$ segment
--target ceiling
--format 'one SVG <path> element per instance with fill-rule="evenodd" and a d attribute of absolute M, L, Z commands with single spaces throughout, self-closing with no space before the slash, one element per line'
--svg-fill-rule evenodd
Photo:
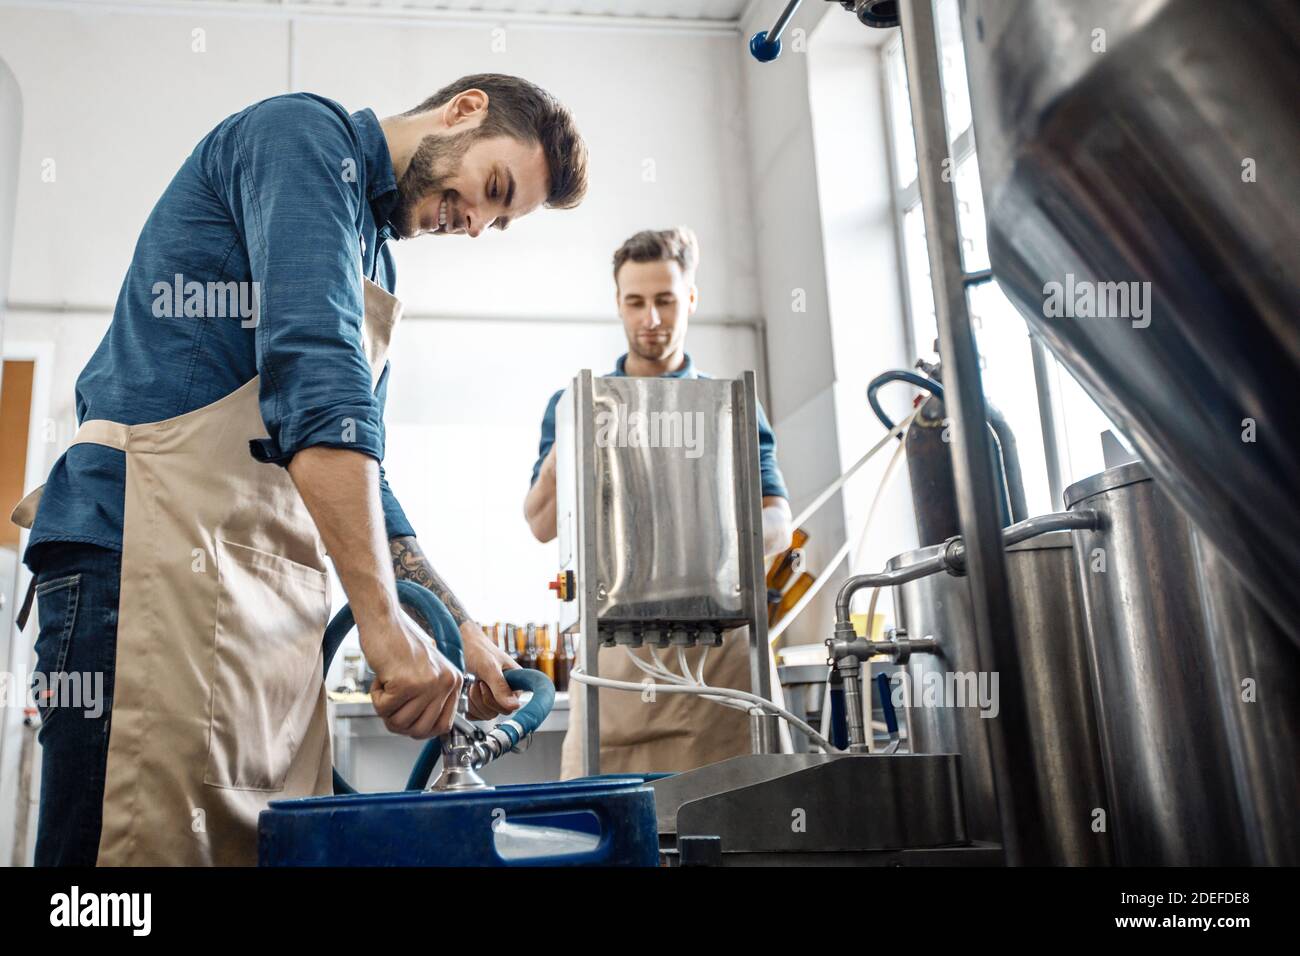
<path fill-rule="evenodd" d="M 752 0 L 287 0 L 294 5 L 354 10 L 360 8 L 397 12 L 406 11 L 487 14 L 510 14 L 564 16 L 573 15 L 628 18 L 633 19 L 671 19 L 713 21 L 738 21 Z M 249 5 L 277 6 L 283 0 L 238 0 Z"/>

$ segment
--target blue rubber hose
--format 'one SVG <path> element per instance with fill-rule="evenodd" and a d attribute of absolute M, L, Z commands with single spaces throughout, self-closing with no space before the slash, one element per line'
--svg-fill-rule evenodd
<path fill-rule="evenodd" d="M 553 708 L 555 693 L 554 684 L 540 671 L 520 668 L 503 672 L 508 686 L 514 690 L 532 692 L 532 698 L 524 706 L 496 726 L 514 745 L 540 727 Z M 427 623 L 439 650 L 458 670 L 465 671 L 464 656 L 458 625 L 443 603 L 429 590 L 408 580 L 398 580 L 397 589 L 401 603 L 412 610 Z M 356 624 L 350 605 L 344 605 L 328 625 L 324 637 L 324 667 L 326 674 L 341 642 Z M 441 743 L 436 737 L 426 742 L 408 778 L 405 790 L 424 790 L 441 755 Z M 335 769 L 333 773 L 334 793 L 341 794 L 357 792 Z"/>
<path fill-rule="evenodd" d="M 425 789 L 441 755 L 441 741 L 437 738 L 432 738 L 426 741 L 409 775 L 404 790 L 409 791 L 421 791 Z"/>
<path fill-rule="evenodd" d="M 464 671 L 464 658 L 458 626 L 446 607 L 431 591 L 409 580 L 397 580 L 397 590 L 400 602 L 411 608 L 428 624 L 439 651 L 459 670 Z M 327 674 L 333 658 L 343 640 L 356 624 L 350 605 L 345 604 L 327 626 L 323 640 L 324 670 Z M 407 782 L 406 790 L 424 788 L 441 754 L 440 740 L 434 738 L 426 742 Z M 348 794 L 357 792 L 335 768 L 332 773 L 334 794 Z M 418 778 L 421 782 L 414 786 Z"/>
<path fill-rule="evenodd" d="M 519 668 L 504 671 L 506 682 L 514 690 L 532 692 L 532 698 L 498 726 L 514 738 L 513 744 L 518 744 L 520 739 L 538 729 L 552 710 L 555 697 L 555 688 L 550 679 L 542 672 L 534 669 Z M 515 727 L 509 725 L 512 720 L 522 728 L 522 733 L 518 733 Z"/>
<path fill-rule="evenodd" d="M 397 581 L 397 591 L 401 603 L 413 609 L 432 629 L 435 643 L 442 654 L 460 670 L 464 671 L 464 659 L 458 626 L 445 606 L 431 591 L 411 581 L 403 579 Z M 355 619 L 349 604 L 345 604 L 326 627 L 323 640 L 325 669 L 327 673 L 332 660 L 343 640 L 355 625 Z"/>
<path fill-rule="evenodd" d="M 945 397 L 942 384 L 919 374 L 905 370 L 890 370 L 880 374 L 867 385 L 867 396 L 870 407 L 887 429 L 893 430 L 895 425 L 880 405 L 876 392 L 885 384 L 896 381 L 903 381 L 929 392 L 941 400 Z"/>

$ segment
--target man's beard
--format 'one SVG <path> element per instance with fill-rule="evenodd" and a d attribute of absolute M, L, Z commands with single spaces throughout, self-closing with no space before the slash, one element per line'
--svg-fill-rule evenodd
<path fill-rule="evenodd" d="M 676 350 L 678 344 L 674 336 L 670 336 L 661 343 L 651 344 L 642 342 L 639 337 L 634 335 L 629 342 L 629 349 L 641 359 L 652 362 L 661 362 Z"/>
<path fill-rule="evenodd" d="M 416 220 L 416 210 L 429 196 L 443 190 L 446 183 L 459 171 L 461 160 L 477 134 L 478 130 L 471 130 L 451 136 L 428 135 L 422 139 L 397 185 L 398 199 L 389 218 L 398 238 L 410 238 L 418 232 L 419 224 Z"/>

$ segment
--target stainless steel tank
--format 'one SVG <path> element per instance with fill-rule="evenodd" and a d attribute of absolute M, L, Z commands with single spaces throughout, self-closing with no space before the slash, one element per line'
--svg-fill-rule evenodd
<path fill-rule="evenodd" d="M 1102 766 L 1088 674 L 1080 599 L 1069 532 L 1054 532 L 1007 548 L 1007 568 L 1030 715 L 1030 727 L 1008 729 L 1029 734 L 1034 759 L 1038 819 L 1027 848 L 1033 862 L 1073 865 L 1103 865 L 1110 862 L 1110 836 L 1092 829 L 1096 810 L 1105 806 Z M 987 738 L 980 711 L 971 707 L 927 706 L 919 695 L 928 680 L 946 680 L 948 675 L 979 671 L 967 579 L 938 573 L 895 588 L 897 617 L 912 638 L 934 637 L 942 650 L 941 655 L 913 654 L 905 666 L 911 694 L 906 716 L 913 753 L 959 753 L 969 832 L 974 839 L 998 841 L 1000 833 Z M 943 548 L 936 546 L 900 555 L 888 562 L 891 569 L 933 557 Z"/>
<path fill-rule="evenodd" d="M 1203 617 L 1191 527 L 1180 510 L 1156 487 L 1143 463 L 1136 462 L 1106 471 L 1065 489 L 1067 509 L 1089 508 L 1102 516 L 1099 531 L 1073 531 L 1087 627 L 1089 653 L 1109 795 L 1109 822 L 1120 865 L 1223 865 L 1249 862 L 1241 809 L 1235 787 L 1228 730 L 1218 702 L 1212 642 Z"/>
<path fill-rule="evenodd" d="M 1300 192 L 1300 125 L 1295 118 L 1296 89 L 1300 89 L 1300 4 L 1290 0 L 962 0 L 962 25 L 993 272 L 1006 293 L 1059 358 L 1131 440 L 1163 485 L 1235 567 L 1294 641 L 1300 637 L 1300 514 L 1300 446 L 1292 423 L 1300 397 L 1300 241 L 1295 204 Z M 1107 313 L 1048 316 L 1049 283 L 1106 297 Z M 1120 308 L 1127 293 L 1145 296 L 1145 309 Z"/>
<path fill-rule="evenodd" d="M 1217 699 L 1225 717 L 1234 785 L 1242 805 L 1243 823 L 1252 864 L 1300 866 L 1300 652 L 1285 636 L 1241 582 L 1231 564 L 1199 533 L 1193 535 L 1201 604 L 1210 633 Z"/>

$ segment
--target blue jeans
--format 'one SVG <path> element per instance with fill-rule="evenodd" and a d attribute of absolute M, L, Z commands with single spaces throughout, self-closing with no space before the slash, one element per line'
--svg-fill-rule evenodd
<path fill-rule="evenodd" d="M 41 546 L 36 577 L 39 626 L 32 686 L 42 721 L 38 739 L 43 749 L 35 863 L 39 866 L 93 866 L 96 862 L 102 822 L 102 807 L 110 730 L 116 650 L 121 557 L 117 551 L 80 543 L 48 543 Z"/>

